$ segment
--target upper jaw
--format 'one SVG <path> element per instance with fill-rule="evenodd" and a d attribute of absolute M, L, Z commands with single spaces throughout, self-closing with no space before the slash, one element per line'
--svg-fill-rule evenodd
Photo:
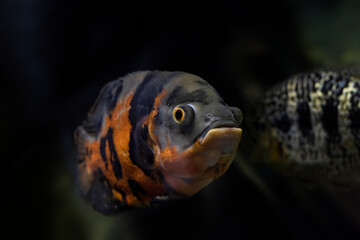
<path fill-rule="evenodd" d="M 220 128 L 238 128 L 238 126 L 235 122 L 230 120 L 226 120 L 220 119 L 221 120 L 216 120 L 214 121 L 203 130 L 197 138 L 197 140 L 199 143 L 203 143 L 210 130 Z"/>

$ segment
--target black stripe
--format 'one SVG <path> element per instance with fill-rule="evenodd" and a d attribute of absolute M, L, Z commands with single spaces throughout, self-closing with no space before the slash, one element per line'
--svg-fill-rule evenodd
<path fill-rule="evenodd" d="M 332 89 L 332 85 L 337 84 L 334 86 L 336 86 L 334 90 L 329 90 L 327 91 L 332 91 L 330 96 L 326 99 L 326 104 L 322 106 L 322 110 L 323 114 L 321 121 L 325 131 L 327 132 L 330 137 L 340 136 L 338 122 L 338 109 L 337 107 L 339 103 L 338 97 L 342 94 L 343 90 L 347 86 L 349 82 L 349 78 L 347 77 L 343 78 L 343 76 L 339 75 L 337 75 L 335 80 L 326 82 L 326 84 L 330 84 Z"/>
<path fill-rule="evenodd" d="M 134 164 L 140 167 L 146 175 L 154 179 L 157 177 L 153 169 L 153 159 L 154 159 L 152 151 L 147 144 L 144 138 L 148 136 L 148 129 L 142 129 L 141 125 L 144 123 L 140 122 L 147 116 L 148 116 L 153 109 L 156 97 L 160 94 L 163 89 L 163 85 L 174 76 L 182 73 L 158 72 L 149 72 L 138 87 L 137 87 L 130 105 L 131 107 L 129 111 L 129 120 L 132 127 L 130 134 L 129 151 L 130 158 Z"/>
<path fill-rule="evenodd" d="M 326 104 L 322 106 L 322 114 L 323 112 L 321 119 L 322 125 L 328 136 L 339 136 L 338 116 L 338 111 L 337 107 L 338 105 L 338 101 L 332 98 L 328 98 L 330 99 L 327 99 Z"/>
<path fill-rule="evenodd" d="M 148 125 L 144 125 L 144 126 L 140 131 L 140 140 L 142 141 L 140 150 L 141 150 L 142 155 L 146 158 L 148 163 L 150 164 L 154 164 L 154 154 L 152 149 L 148 146 L 147 141 L 149 137 L 149 130 L 147 126 Z"/>
<path fill-rule="evenodd" d="M 115 190 L 121 194 L 123 201 L 123 205 L 127 205 L 127 200 L 125 192 L 123 191 L 119 188 L 115 187 Z"/>
<path fill-rule="evenodd" d="M 105 164 L 106 168 L 108 168 L 108 165 L 106 156 L 106 152 L 105 147 L 106 149 L 106 142 L 108 142 L 110 154 L 110 161 L 112 165 L 114 174 L 117 179 L 123 178 L 122 177 L 122 169 L 115 146 L 113 140 L 113 129 L 109 127 L 107 135 L 100 140 L 100 153 Z"/>
<path fill-rule="evenodd" d="M 131 190 L 134 196 L 141 201 L 142 199 L 141 195 L 147 195 L 146 191 L 145 191 L 137 181 L 132 179 L 128 179 L 128 183 Z"/>
<path fill-rule="evenodd" d="M 122 169 L 115 146 L 113 140 L 113 129 L 111 128 L 109 128 L 107 136 L 107 140 L 109 144 L 110 155 L 110 159 L 113 169 L 115 176 L 118 179 L 122 178 Z"/>
<path fill-rule="evenodd" d="M 298 123 L 299 129 L 304 137 L 307 137 L 310 133 L 311 135 L 312 130 L 311 113 L 307 102 L 299 102 L 297 105 L 297 109 L 296 109 L 298 116 Z"/>
<path fill-rule="evenodd" d="M 103 161 L 104 161 L 106 169 L 108 169 L 108 165 L 107 161 L 105 147 L 106 149 L 106 137 L 104 137 L 100 139 L 100 153 Z"/>

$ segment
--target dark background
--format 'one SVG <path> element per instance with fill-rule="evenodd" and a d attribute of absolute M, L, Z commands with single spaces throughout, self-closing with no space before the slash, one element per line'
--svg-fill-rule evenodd
<path fill-rule="evenodd" d="M 246 117 L 251 115 L 263 91 L 294 73 L 321 67 L 360 64 L 360 17 L 360 5 L 355 1 L 283 1 L 254 0 L 250 1 L 131 1 L 1 0 L 0 5 L 0 77 L 1 81 L 0 108 L 0 143 L 2 155 L 1 208 L 3 235 L 11 238 L 64 239 L 251 239 L 262 236 L 289 239 L 360 239 L 358 203 L 347 203 L 322 191 L 310 191 L 305 188 L 294 188 L 290 179 L 279 176 L 264 166 L 255 165 L 254 169 L 267 185 L 274 199 L 244 174 L 234 165 L 226 175 L 192 198 L 167 204 L 162 207 L 130 211 L 115 217 L 105 217 L 96 212 L 77 195 L 72 178 L 71 164 L 74 159 L 73 129 L 82 122 L 104 83 L 136 70 L 180 70 L 198 75 L 210 82 L 220 93 L 228 104 L 240 107 Z M 241 142 L 240 151 L 247 156 L 258 149 L 244 149 Z M 244 138 L 247 129 L 244 124 Z"/>

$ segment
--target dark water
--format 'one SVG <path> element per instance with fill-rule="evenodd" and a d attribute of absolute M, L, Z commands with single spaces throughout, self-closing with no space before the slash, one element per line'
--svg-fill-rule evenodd
<path fill-rule="evenodd" d="M 2 0 L 0 4 L 0 77 L 1 81 L 0 108 L 2 167 L 1 215 L 5 223 L 3 235 L 10 234 L 12 239 L 31 237 L 51 239 L 251 239 L 262 236 L 290 239 L 360 239 L 360 211 L 355 200 L 349 202 L 343 199 L 356 199 L 357 193 L 348 193 L 335 197 L 327 192 L 307 189 L 293 184 L 288 178 L 281 177 L 265 166 L 255 164 L 253 168 L 267 186 L 275 200 L 258 187 L 234 165 L 226 175 L 192 198 L 174 202 L 158 208 L 130 211 L 116 217 L 106 217 L 95 212 L 79 198 L 74 188 L 69 167 L 73 158 L 73 130 L 84 118 L 102 86 L 107 82 L 134 70 L 181 70 L 201 76 L 216 88 L 228 104 L 240 107 L 246 116 L 253 112 L 256 101 L 264 90 L 294 73 L 319 67 L 360 63 L 360 17 L 360 5 L 355 1 L 286 1 L 159 1 L 155 2 L 135 1 L 89 1 Z M 250 163 L 253 149 L 243 149 L 248 122 L 244 123 L 244 140 L 240 145 L 240 151 Z"/>

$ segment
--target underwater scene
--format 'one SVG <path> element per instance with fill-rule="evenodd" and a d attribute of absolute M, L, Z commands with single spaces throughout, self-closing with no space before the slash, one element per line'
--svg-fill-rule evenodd
<path fill-rule="evenodd" d="M 88 1 L 2 0 L 0 4 L 0 74 L 2 89 L 0 105 L 1 143 L 3 155 L 1 208 L 4 222 L 3 235 L 10 239 L 30 238 L 62 240 L 163 239 L 255 239 L 265 237 L 281 239 L 360 239 L 360 1 L 352 0 L 280 1 L 250 0 L 206 1 Z"/>

